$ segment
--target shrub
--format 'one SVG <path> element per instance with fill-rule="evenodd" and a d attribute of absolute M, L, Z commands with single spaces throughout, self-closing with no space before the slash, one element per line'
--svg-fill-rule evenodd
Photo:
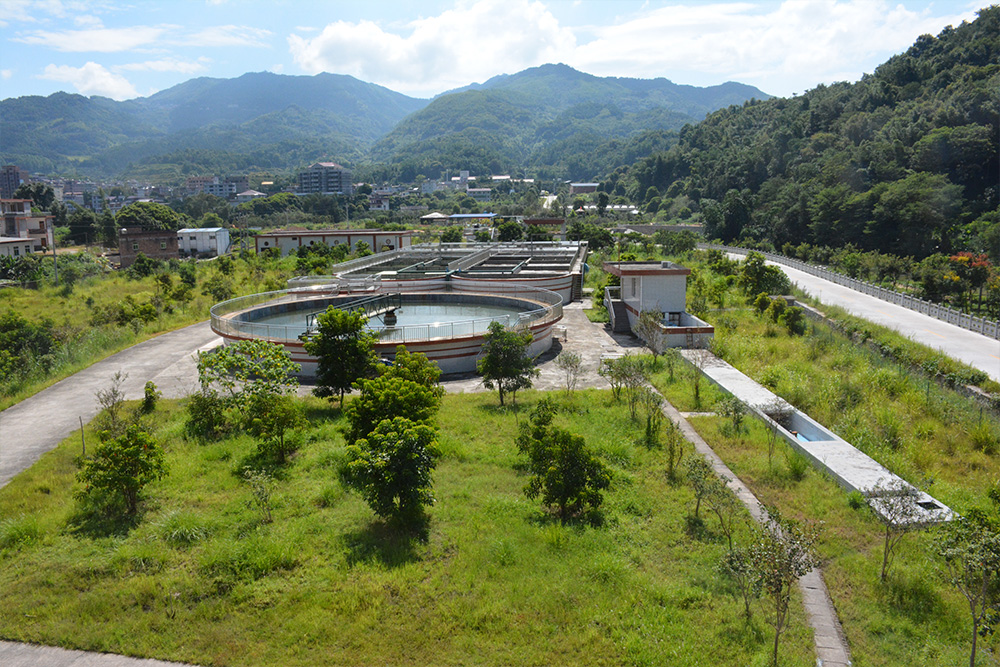
<path fill-rule="evenodd" d="M 124 434 L 116 438 L 99 443 L 94 452 L 93 458 L 86 461 L 77 478 L 85 485 L 82 495 L 104 494 L 121 501 L 127 514 L 134 515 L 138 507 L 139 494 L 146 485 L 166 475 L 167 471 L 163 451 L 150 434 L 136 425 L 130 425 Z"/>

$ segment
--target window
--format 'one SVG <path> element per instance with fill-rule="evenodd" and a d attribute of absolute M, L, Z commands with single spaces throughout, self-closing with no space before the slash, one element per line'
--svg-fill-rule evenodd
<path fill-rule="evenodd" d="M 19 255 L 19 248 L 16 246 L 14 246 L 13 249 L 13 256 L 18 257 Z"/>
<path fill-rule="evenodd" d="M 215 240 L 216 238 L 216 236 L 214 235 L 209 235 L 209 240 Z"/>
<path fill-rule="evenodd" d="M 138 251 L 139 247 L 139 244 L 136 242 L 135 241 L 132 245 L 132 250 L 137 251 Z"/>
<path fill-rule="evenodd" d="M 160 248 L 162 249 L 166 249 L 167 245 L 167 244 L 165 241 L 160 243 Z"/>
<path fill-rule="evenodd" d="M 196 241 L 196 236 L 190 236 L 189 239 L 191 241 Z"/>
<path fill-rule="evenodd" d="M 635 297 L 636 296 L 637 288 L 637 278 L 633 277 L 631 280 L 631 296 Z"/>

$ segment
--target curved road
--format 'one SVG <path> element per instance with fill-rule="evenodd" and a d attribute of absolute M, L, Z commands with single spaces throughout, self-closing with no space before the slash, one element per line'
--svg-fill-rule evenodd
<path fill-rule="evenodd" d="M 210 328 L 208 320 L 185 328 L 160 335 L 109 357 L 79 372 L 0 412 L 0 488 L 6 485 L 14 475 L 29 467 L 45 453 L 53 449 L 80 425 L 80 418 L 87 424 L 98 412 L 96 392 L 109 386 L 111 377 L 118 371 L 129 374 L 122 386 L 127 400 L 142 398 L 146 381 L 153 381 L 165 397 L 184 397 L 197 389 L 196 351 L 215 347 L 222 341 Z"/>
<path fill-rule="evenodd" d="M 948 356 L 963 362 L 988 374 L 994 380 L 1000 383 L 1000 341 L 953 325 L 934 318 L 856 291 L 780 263 L 768 261 L 782 269 L 793 283 L 805 292 L 825 304 L 839 306 L 851 314 L 897 331 L 914 341 L 939 350 Z M 741 255 L 730 255 L 741 259 Z"/>

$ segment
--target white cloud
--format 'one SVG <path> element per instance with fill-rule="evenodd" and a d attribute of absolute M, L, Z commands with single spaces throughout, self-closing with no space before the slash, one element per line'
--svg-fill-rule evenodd
<path fill-rule="evenodd" d="M 126 51 L 156 43 L 167 30 L 167 26 L 129 26 L 131 27 L 56 31 L 34 31 L 14 38 L 14 40 L 25 44 L 44 46 L 65 52 L 99 52 L 106 53 Z"/>
<path fill-rule="evenodd" d="M 944 16 L 913 12 L 900 5 L 891 6 L 884 0 L 787 0 L 769 12 L 749 3 L 692 4 L 660 7 L 611 26 L 594 29 L 595 39 L 577 48 L 570 64 L 597 75 L 680 78 L 680 73 L 751 83 L 770 93 L 782 95 L 803 91 L 821 82 L 860 79 L 862 63 L 877 63 L 906 48 L 922 33 L 937 33 L 947 24 L 974 18 L 973 12 L 956 12 Z"/>
<path fill-rule="evenodd" d="M 205 57 L 201 57 L 196 62 L 185 61 L 169 58 L 119 65 L 114 67 L 114 71 L 144 71 L 167 72 L 174 72 L 186 74 L 191 74 L 204 71 L 211 60 Z"/>
<path fill-rule="evenodd" d="M 95 29 L 99 29 L 104 27 L 103 23 L 99 17 L 91 15 L 81 14 L 73 17 L 74 26 L 75 25 L 82 28 Z"/>
<path fill-rule="evenodd" d="M 13 74 L 12 70 L 8 69 L 2 69 L 4 70 L 0 70 L 0 79 L 9 79 L 11 78 Z"/>
<path fill-rule="evenodd" d="M 350 74 L 409 94 L 431 94 L 503 73 L 512 73 L 539 64 L 564 61 L 577 45 L 572 30 L 560 27 L 558 21 L 541 2 L 526 0 L 481 0 L 473 3 L 463 2 L 437 16 L 415 20 L 404 26 L 410 33 L 405 36 L 389 32 L 371 21 L 350 22 L 340 21 L 328 25 L 316 37 L 288 36 L 288 44 L 294 61 L 306 72 L 313 73 L 324 71 Z"/>
<path fill-rule="evenodd" d="M 263 47 L 270 46 L 266 40 L 272 33 L 268 30 L 247 26 L 225 25 L 206 28 L 192 35 L 187 41 L 189 45 L 208 47 L 223 47 L 240 46 Z"/>
<path fill-rule="evenodd" d="M 72 84 L 82 95 L 100 95 L 120 100 L 137 97 L 138 93 L 129 81 L 119 74 L 113 73 L 98 63 L 88 62 L 81 67 L 59 66 L 52 64 L 47 66 L 40 78 L 63 82 Z"/>

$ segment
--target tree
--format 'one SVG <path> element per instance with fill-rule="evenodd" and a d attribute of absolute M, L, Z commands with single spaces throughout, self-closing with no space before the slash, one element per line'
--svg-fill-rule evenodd
<path fill-rule="evenodd" d="M 41 211 L 49 211 L 56 202 L 55 192 L 51 185 L 43 183 L 22 183 L 15 191 L 12 196 L 16 199 L 32 199 L 32 208 Z"/>
<path fill-rule="evenodd" d="M 635 419 L 642 389 L 648 379 L 648 371 L 644 359 L 638 355 L 626 354 L 620 357 L 603 361 L 598 373 L 608 380 L 612 387 L 613 395 L 618 401 L 623 395 L 629 407 L 631 417 Z"/>
<path fill-rule="evenodd" d="M 83 495 L 101 492 L 117 496 L 124 504 L 127 514 L 134 515 L 137 510 L 140 492 L 146 485 L 165 476 L 167 472 L 163 451 L 150 434 L 137 425 L 130 425 L 121 436 L 106 440 L 98 444 L 91 459 L 86 461 L 77 479 L 85 485 Z"/>
<path fill-rule="evenodd" d="M 784 518 L 773 508 L 762 508 L 767 515 L 763 523 L 755 526 L 753 542 L 750 547 L 750 557 L 762 594 L 770 599 L 772 615 L 770 621 L 775 630 L 772 659 L 772 664 L 777 665 L 780 635 L 787 626 L 792 588 L 799 579 L 819 564 L 813 549 L 815 536 L 811 530 L 801 527 L 793 521 Z"/>
<path fill-rule="evenodd" d="M 532 381 L 539 373 L 527 351 L 533 337 L 530 331 L 518 332 L 506 329 L 501 323 L 495 321 L 490 323 L 482 347 L 482 357 L 477 363 L 477 371 L 483 378 L 483 384 L 488 390 L 496 389 L 499 395 L 500 405 L 504 405 L 505 395 L 509 393 L 513 403 L 518 390 L 531 387 Z"/>
<path fill-rule="evenodd" d="M 663 319 L 663 313 L 655 311 L 646 310 L 641 312 L 638 321 L 633 329 L 634 333 L 642 340 L 655 357 L 662 349 L 662 340 L 661 323 Z"/>
<path fill-rule="evenodd" d="M 254 415 L 254 404 L 259 408 L 270 398 L 278 396 L 293 390 L 298 386 L 298 379 L 292 374 L 300 370 L 300 365 L 292 361 L 289 352 L 281 346 L 262 340 L 243 340 L 225 346 L 215 351 L 198 354 L 198 373 L 203 392 L 208 392 L 214 384 L 226 392 L 225 403 L 237 410 L 244 425 L 249 425 Z"/>
<path fill-rule="evenodd" d="M 940 528 L 935 544 L 937 553 L 944 561 L 948 580 L 967 599 L 972 623 L 970 660 L 969 667 L 975 667 L 978 637 L 990 635 L 994 629 L 990 620 L 1000 613 L 1000 528 L 996 518 L 979 509 L 967 511 L 966 516 L 947 523 Z"/>
<path fill-rule="evenodd" d="M 885 582 L 898 546 L 906 533 L 915 527 L 922 511 L 917 504 L 919 493 L 916 488 L 898 479 L 895 483 L 881 483 L 871 490 L 869 502 L 884 527 L 883 559 L 880 580 Z"/>
<path fill-rule="evenodd" d="M 774 294 L 786 294 L 790 289 L 790 282 L 781 269 L 776 266 L 765 264 L 766 260 L 762 254 L 755 252 L 750 252 L 741 266 L 738 283 L 745 295 L 756 297 L 759 293 Z"/>
<path fill-rule="evenodd" d="M 554 403 L 544 398 L 536 407 L 528 423 L 523 424 L 516 441 L 519 452 L 529 457 L 528 470 L 531 476 L 524 490 L 527 497 L 531 500 L 541 496 L 544 505 L 556 509 L 561 522 L 595 511 L 599 508 L 603 500 L 602 491 L 610 486 L 611 476 L 609 471 L 604 465 L 587 447 L 582 437 L 552 425 L 555 409 Z"/>
<path fill-rule="evenodd" d="M 115 220 L 119 228 L 140 228 L 148 230 L 156 230 L 175 231 L 185 226 L 185 218 L 166 205 L 150 202 L 138 202 L 124 207 L 118 214 Z"/>
<path fill-rule="evenodd" d="M 501 242 L 517 241 L 521 239 L 523 235 L 523 230 L 520 224 L 512 220 L 509 220 L 500 224 L 497 229 L 498 233 L 498 240 Z"/>
<path fill-rule="evenodd" d="M 251 434 L 263 440 L 258 445 L 258 450 L 261 454 L 274 459 L 280 465 L 284 464 L 289 456 L 297 447 L 297 442 L 289 435 L 304 422 L 300 403 L 290 395 L 279 395 L 257 394 L 250 401 L 250 420 L 247 428 Z"/>
<path fill-rule="evenodd" d="M 443 395 L 444 390 L 439 383 L 441 371 L 436 362 L 430 360 L 423 353 L 410 353 L 403 344 L 396 347 L 395 357 L 391 366 L 379 365 L 378 372 L 380 376 L 410 380 L 431 390 L 439 396 Z"/>
<path fill-rule="evenodd" d="M 443 243 L 461 243 L 463 236 L 462 228 L 458 226 L 453 226 L 445 229 L 440 236 L 440 241 Z"/>
<path fill-rule="evenodd" d="M 305 351 L 317 359 L 316 387 L 313 394 L 322 397 L 331 397 L 339 394 L 341 408 L 343 407 L 344 395 L 358 379 L 372 376 L 375 359 L 373 348 L 375 335 L 365 330 L 367 319 L 362 312 L 347 312 L 330 305 L 326 312 L 316 316 L 317 330 L 305 342 Z"/>
<path fill-rule="evenodd" d="M 414 423 L 431 423 L 439 407 L 442 393 L 439 387 L 430 387 L 402 377 L 384 375 L 377 378 L 357 381 L 354 386 L 360 393 L 345 409 L 348 425 L 344 438 L 350 445 L 374 431 L 382 421 L 404 416 Z"/>
<path fill-rule="evenodd" d="M 695 519 L 700 519 L 700 503 L 713 492 L 715 483 L 718 479 L 710 463 L 701 456 L 694 456 L 685 465 L 685 476 L 690 485 L 695 496 L 696 504 L 694 512 Z"/>
<path fill-rule="evenodd" d="M 360 492 L 374 512 L 384 518 L 406 523 L 419 519 L 425 505 L 433 504 L 434 500 L 431 490 L 431 475 L 439 455 L 435 430 L 427 425 L 398 416 L 380 422 L 373 432 L 348 447 L 348 460 L 345 478 L 350 487 Z"/>
<path fill-rule="evenodd" d="M 555 361 L 555 365 L 564 373 L 567 393 L 572 392 L 576 385 L 582 366 L 582 358 L 579 354 L 572 352 L 564 351 L 559 354 Z"/>

